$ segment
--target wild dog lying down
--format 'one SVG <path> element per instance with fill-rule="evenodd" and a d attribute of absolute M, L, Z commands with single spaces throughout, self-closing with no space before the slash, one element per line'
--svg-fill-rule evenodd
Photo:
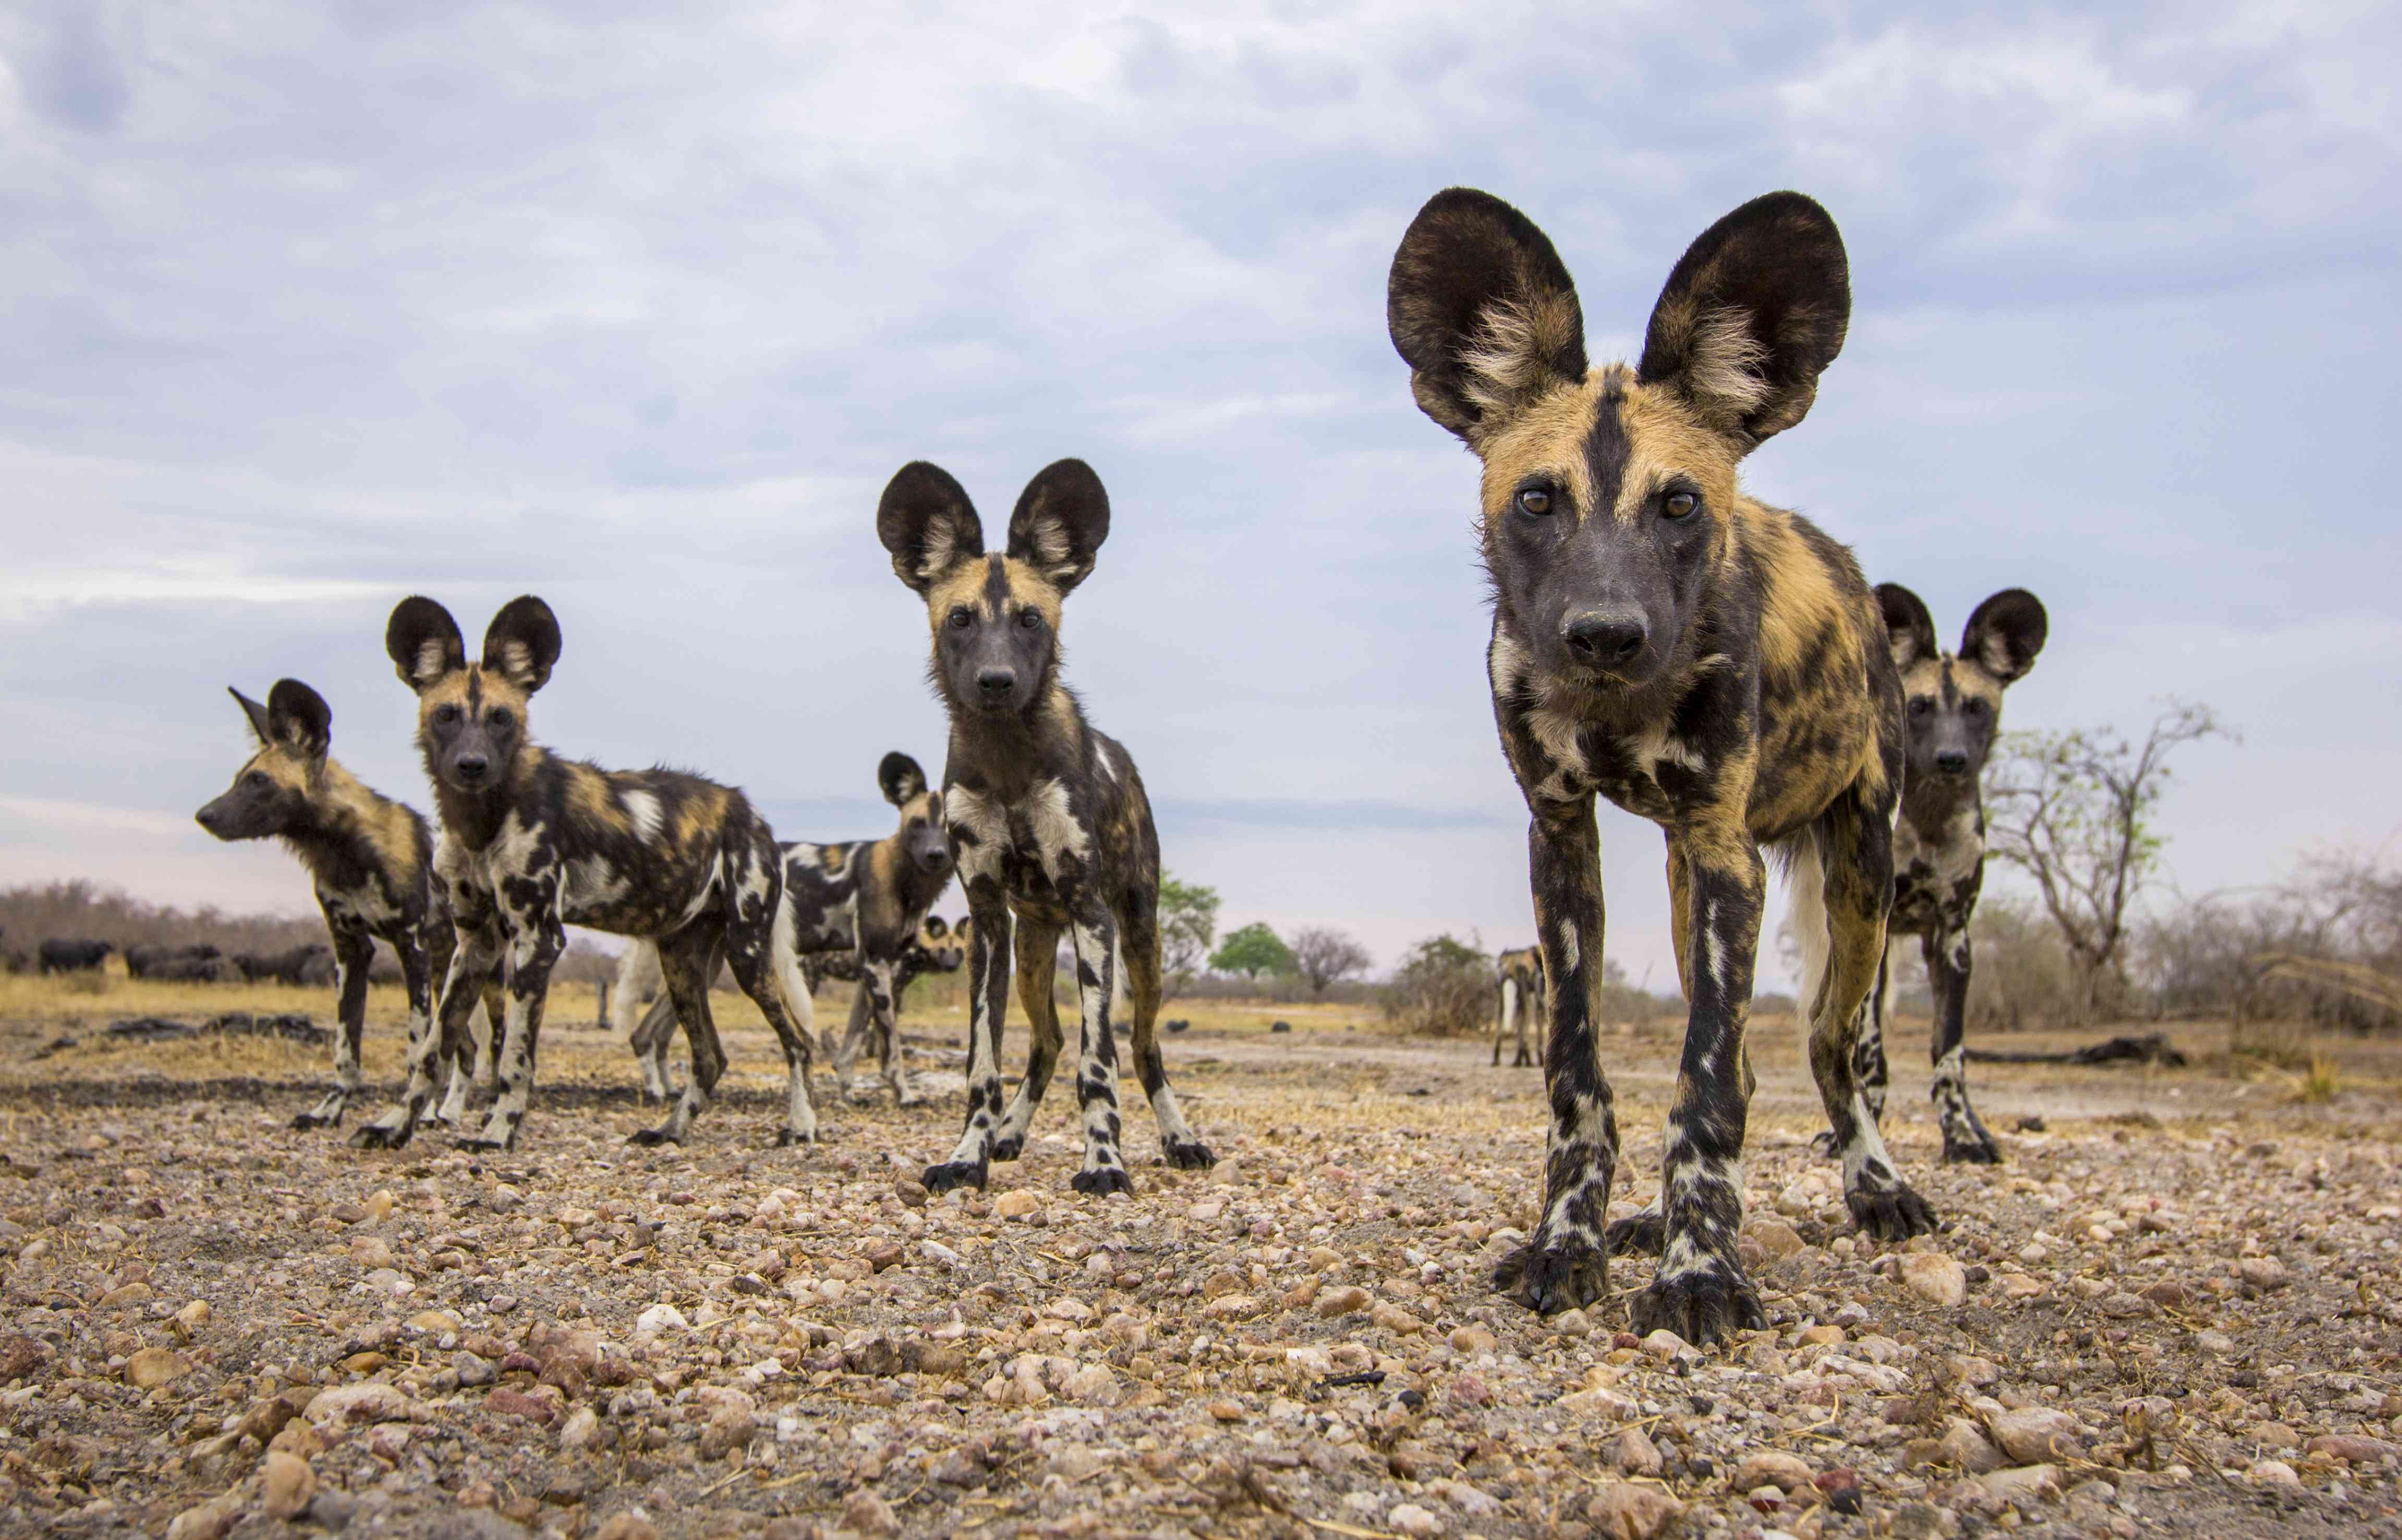
<path fill-rule="evenodd" d="M 1906 703 L 1907 768 L 1896 834 L 1896 887 L 1886 942 L 1854 1060 L 1872 1114 L 1881 1121 L 1888 1078 L 1883 1038 L 1889 996 L 1891 950 L 1900 936 L 1918 935 L 1933 997 L 1932 1095 L 1943 1133 L 1945 1162 L 1998 1163 L 2001 1150 L 1970 1105 L 1964 1059 L 1965 1008 L 1972 966 L 1968 931 L 1981 888 L 1985 848 L 1981 775 L 1997 735 L 2003 692 L 2031 668 L 2048 636 L 2048 614 L 2036 596 L 2015 587 L 1993 594 L 1972 612 L 1956 654 L 1940 650 L 1931 615 L 1918 596 L 1897 584 L 1876 589 Z"/>
<path fill-rule="evenodd" d="M 1806 197 L 1778 192 L 1745 204 L 1704 233 L 1677 263 L 1652 312 L 1639 364 L 1588 366 L 1575 287 L 1548 239 L 1517 210 L 1483 192 L 1452 188 L 1429 200 L 1402 240 L 1389 274 L 1388 325 L 1421 408 L 1482 459 L 1482 545 L 1495 597 L 1488 668 L 1500 739 L 1529 809 L 1530 879 L 1554 1010 L 1546 1077 L 1551 1113 L 1544 1214 L 1528 1244 L 1502 1265 L 1496 1284 L 1547 1313 L 1600 1298 L 1611 1245 L 1663 1246 L 1659 1274 L 1631 1305 L 1637 1331 L 1667 1327 L 1695 1343 L 1763 1324 L 1760 1302 L 1736 1259 L 1742 1149 L 1751 1079 L 1745 1038 L 1769 846 L 1786 861 L 1807 965 L 1812 1066 L 1843 1155 L 1850 1212 L 1873 1235 L 1897 1240 L 1929 1229 L 1933 1215 L 1893 1171 L 1852 1066 L 1857 1016 L 1882 955 L 1902 768 L 1901 695 L 1876 602 L 1849 553 L 1807 521 L 1746 496 L 1736 468 L 1753 446 L 1801 421 L 1844 337 L 1850 309 L 1846 258 L 1831 219 Z M 1663 1158 L 1662 1204 L 1604 1233 L 1620 1141 L 1593 1031 L 1602 992 L 1603 921 L 1594 793 L 1665 830 L 1676 943 L 1691 1014 Z"/>
<path fill-rule="evenodd" d="M 711 1013 L 707 988 L 723 959 L 778 1036 L 789 1063 L 788 1114 L 778 1143 L 814 1143 L 818 1129 L 807 1085 L 812 1009 L 789 947 L 779 944 L 775 918 L 782 898 L 781 865 L 771 831 L 738 791 L 687 773 L 660 769 L 612 772 L 552 755 L 531 738 L 528 700 L 548 681 L 562 641 L 550 607 L 529 595 L 506 604 L 488 627 L 480 662 L 468 663 L 458 626 L 442 605 L 421 596 L 402 600 L 388 623 L 387 652 L 420 700 L 419 740 L 444 826 L 435 867 L 449 889 L 461 941 L 441 1001 L 445 1034 L 464 1028 L 463 982 L 507 964 L 506 1024 L 500 1052 L 500 1094 L 472 1148 L 510 1148 L 527 1111 L 548 982 L 571 923 L 656 942 L 665 981 L 689 1039 L 694 1074 L 666 1123 L 635 1135 L 636 1143 L 681 1142 L 726 1066 Z M 413 1060 L 407 1100 L 377 1127 L 393 1143 L 407 1138 L 425 1101 L 431 1055 Z"/>
<path fill-rule="evenodd" d="M 1516 1042 L 1513 1068 L 1541 1064 L 1542 1036 L 1547 1031 L 1548 996 L 1539 947 L 1503 951 L 1496 959 L 1498 1007 L 1491 1065 L 1498 1066 L 1504 1039 L 1514 1031 Z M 1530 1025 L 1537 1040 L 1533 1053 L 1529 1050 Z"/>
<path fill-rule="evenodd" d="M 448 892 L 433 876 L 432 837 L 419 813 L 367 788 L 330 757 L 330 708 L 310 685 L 290 678 L 277 681 L 264 705 L 231 689 L 255 737 L 257 749 L 237 772 L 231 788 L 196 812 L 196 822 L 223 841 L 279 838 L 308 870 L 333 944 L 337 993 L 336 1083 L 315 1108 L 296 1117 L 295 1127 L 335 1125 L 362 1088 L 361 1050 L 368 974 L 377 938 L 393 945 L 409 1001 L 410 1062 L 424 1052 L 449 1060 L 449 1081 L 439 1117 L 454 1122 L 463 1110 L 472 1076 L 466 1034 L 448 1044 L 434 1037 L 434 981 L 450 966 L 455 942 Z M 500 1019 L 498 988 L 489 974 L 462 993 L 462 998 L 485 1000 L 489 1021 Z M 476 1068 L 490 1075 L 490 1031 L 486 1030 Z M 308 948 L 290 959 L 290 980 L 297 983 Z"/>
<path fill-rule="evenodd" d="M 881 1040 L 883 1071 L 901 1106 L 918 1102 L 899 1057 L 895 1016 L 903 956 L 916 942 L 929 909 L 951 879 L 952 864 L 939 792 L 930 790 L 921 767 L 908 755 L 897 751 L 886 754 L 878 768 L 878 788 L 899 812 L 899 827 L 883 840 L 821 844 L 797 843 L 781 846 L 784 902 L 779 916 L 780 942 L 800 956 L 805 971 L 813 958 L 838 954 L 851 960 L 861 984 L 849 1028 L 832 1056 L 845 1093 L 852 1093 L 851 1066 L 872 1033 Z M 665 1096 L 668 1034 L 655 1025 L 656 1011 L 628 1033 L 651 1094 Z M 620 966 L 618 1015 L 628 1020 L 655 963 L 643 942 L 629 949 Z"/>
<path fill-rule="evenodd" d="M 1070 931 L 1076 957 L 1082 1023 L 1077 1085 L 1085 1134 L 1084 1162 L 1071 1183 L 1080 1192 L 1128 1192 L 1116 1087 L 1115 999 L 1131 995 L 1133 1056 L 1171 1165 L 1206 1168 L 1215 1159 L 1186 1124 L 1168 1084 L 1153 1029 L 1161 996 L 1157 897 L 1160 870 L 1156 832 L 1141 782 L 1125 748 L 1091 727 L 1059 674 L 1061 602 L 1090 572 L 1109 528 L 1109 501 L 1098 478 L 1082 461 L 1063 460 L 1043 470 L 1027 486 L 1011 518 L 1005 553 L 986 554 L 981 521 L 958 481 L 926 461 L 905 465 L 887 487 L 877 511 L 877 531 L 901 581 L 926 599 L 932 636 L 932 678 L 951 726 L 942 801 L 971 909 L 968 1108 L 965 1130 L 950 1159 L 924 1173 L 930 1189 L 986 1185 L 989 1161 L 1017 1158 L 1062 1043 L 1052 992 L 1059 932 Z M 1021 1001 L 1032 1024 L 1032 1049 L 1019 1093 L 1003 1114 L 999 1065 L 1014 942 Z"/>

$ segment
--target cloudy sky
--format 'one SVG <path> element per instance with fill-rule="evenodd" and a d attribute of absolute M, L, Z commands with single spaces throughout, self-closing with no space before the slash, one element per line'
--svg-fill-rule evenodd
<path fill-rule="evenodd" d="M 1150 782 L 1171 870 L 1221 888 L 1227 920 L 1346 925 L 1381 956 L 1439 929 L 1525 940 L 1524 811 L 1495 746 L 1480 661 L 1486 617 L 1470 538 L 1475 462 L 1414 408 L 1381 310 L 1392 244 L 1427 195 L 1465 182 L 1515 200 L 1551 232 L 1578 279 L 1597 357 L 1631 351 L 1664 272 L 1694 233 L 1746 197 L 1792 186 L 1828 204 L 1850 245 L 1856 318 L 1810 419 L 1752 458 L 1753 490 L 1807 512 L 1930 602 L 1948 638 L 1983 594 L 2019 584 L 2049 602 L 2051 647 L 2009 704 L 2012 726 L 2139 722 L 2169 694 L 2216 704 L 2244 741 L 2192 749 L 2166 813 L 2174 878 L 2191 892 L 2269 880 L 2314 848 L 2396 849 L 2402 629 L 2396 516 L 2397 12 L 2381 5 L 2069 7 L 1745 7 L 1259 4 L 1163 7 L 357 1 L 322 6 L 19 0 L 0 12 L 0 882 L 89 874 L 165 901 L 305 911 L 305 881 L 277 849 L 219 847 L 188 822 L 244 752 L 228 685 L 304 677 L 333 703 L 338 755 L 385 790 L 426 803 L 380 628 L 399 596 L 434 593 L 476 634 L 507 597 L 539 591 L 561 616 L 566 652 L 533 723 L 552 747 L 609 764 L 678 762 L 746 785 L 789 839 L 882 832 L 873 766 L 888 748 L 939 758 L 941 717 L 923 682 L 924 618 L 873 538 L 876 494 L 903 461 L 929 457 L 957 473 L 998 525 L 1028 475 L 1062 454 L 1088 458 L 1112 491 L 1114 534 L 1067 614 L 1071 678 Z M 1671 981 L 1657 832 L 1604 814 L 1612 954 Z"/>

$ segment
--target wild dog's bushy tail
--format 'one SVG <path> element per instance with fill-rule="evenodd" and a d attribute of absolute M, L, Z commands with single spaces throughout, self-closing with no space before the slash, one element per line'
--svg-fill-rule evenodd
<path fill-rule="evenodd" d="M 800 966 L 797 946 L 798 919 L 788 887 L 780 896 L 771 940 L 771 964 L 784 1000 L 785 1010 L 804 1041 L 818 1059 L 831 1062 L 832 1055 L 815 1029 L 813 997 Z"/>
<path fill-rule="evenodd" d="M 1772 849 L 1773 857 L 1784 875 L 1788 898 L 1788 922 L 1802 958 L 1802 978 L 1797 998 L 1804 1024 L 1815 1024 L 1820 1007 L 1819 995 L 1827 981 L 1832 940 L 1825 900 L 1825 860 L 1817 831 L 1809 828 Z"/>

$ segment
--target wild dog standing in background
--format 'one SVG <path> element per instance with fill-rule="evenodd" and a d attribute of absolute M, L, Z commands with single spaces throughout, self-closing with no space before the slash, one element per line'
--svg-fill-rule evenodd
<path fill-rule="evenodd" d="M 1663 1327 L 1698 1344 L 1765 1320 L 1735 1253 L 1750 1074 L 1745 1038 L 1764 887 L 1763 846 L 1777 847 L 1787 864 L 1808 968 L 1812 1066 L 1844 1161 L 1847 1206 L 1871 1234 L 1898 1240 L 1931 1228 L 1931 1211 L 1896 1175 L 1852 1066 L 1857 1015 L 1882 954 L 1903 759 L 1900 693 L 1876 602 L 1849 552 L 1809 523 L 1744 494 L 1737 465 L 1760 441 L 1802 420 L 1848 325 L 1848 267 L 1833 221 L 1806 197 L 1777 192 L 1741 206 L 1704 233 L 1677 263 L 1652 312 L 1639 365 L 1589 367 L 1574 284 L 1548 239 L 1518 211 L 1483 192 L 1452 188 L 1429 200 L 1404 236 L 1390 271 L 1387 323 L 1421 408 L 1482 459 L 1482 547 L 1495 598 L 1488 670 L 1503 749 L 1528 804 L 1531 887 L 1553 993 L 1546 1202 L 1536 1233 L 1498 1272 L 1497 1285 L 1546 1313 L 1601 1298 L 1610 1246 L 1662 1246 L 1659 1273 L 1630 1307 L 1637 1332 Z M 1604 1231 L 1620 1139 L 1594 1036 L 1603 989 L 1604 921 L 1594 801 L 1596 791 L 1665 831 L 1674 931 L 1690 1014 L 1656 1209 Z"/>
<path fill-rule="evenodd" d="M 1161 997 L 1157 837 L 1143 786 L 1125 748 L 1091 727 L 1059 674 L 1061 602 L 1090 572 L 1109 528 L 1109 500 L 1097 476 L 1082 461 L 1062 460 L 1035 475 L 1013 512 L 1005 553 L 986 554 L 981 522 L 961 486 L 943 470 L 923 461 L 904 465 L 883 492 L 877 528 L 900 579 L 926 599 L 932 634 L 931 675 L 952 727 L 942 799 L 972 914 L 967 1126 L 949 1161 L 925 1172 L 930 1189 L 987 1184 L 989 1161 L 1017 1158 L 1062 1045 L 1052 989 L 1060 931 L 1072 937 L 1083 1020 L 1077 1085 L 1085 1134 L 1084 1162 L 1071 1184 L 1080 1192 L 1132 1191 L 1121 1157 L 1113 1000 L 1130 994 L 1134 1064 L 1156 1117 L 1168 1163 L 1205 1168 L 1215 1159 L 1186 1124 L 1167 1080 L 1153 1028 Z M 1014 944 L 1021 1000 L 1032 1025 L 1032 1048 L 1020 1091 L 1003 1114 L 999 1064 Z"/>
<path fill-rule="evenodd" d="M 236 774 L 232 788 L 197 811 L 196 822 L 223 841 L 279 838 L 308 870 L 333 946 L 337 990 L 336 1084 L 316 1107 L 295 1118 L 296 1128 L 335 1125 L 362 1088 L 361 1049 L 369 970 L 376 939 L 387 941 L 398 957 L 409 1005 L 410 1061 L 437 1052 L 449 1060 L 449 1084 L 439 1116 L 453 1122 L 463 1114 L 471 1075 L 467 1033 L 446 1042 L 435 1038 L 434 981 L 450 966 L 455 942 L 448 894 L 433 875 L 433 843 L 425 819 L 412 809 L 367 788 L 330 757 L 330 708 L 315 690 L 295 679 L 277 681 L 264 705 L 229 689 L 245 714 L 259 748 Z M 462 993 L 465 1001 L 485 1000 L 489 1021 L 499 1020 L 498 990 L 488 974 Z M 490 1032 L 477 1070 L 490 1075 Z M 378 1142 L 364 1128 L 352 1142 Z"/>
<path fill-rule="evenodd" d="M 902 1063 L 895 1019 L 904 955 L 917 942 L 928 911 L 952 878 L 952 861 L 939 792 L 930 790 L 919 763 L 903 752 L 886 754 L 878 768 L 878 786 L 901 816 L 896 832 L 881 840 L 822 844 L 794 843 L 781 846 L 785 897 L 779 917 L 780 941 L 800 956 L 805 971 L 821 972 L 812 960 L 837 954 L 849 958 L 860 985 L 848 1031 L 832 1055 L 845 1094 L 856 1093 L 850 1069 L 872 1034 L 880 1040 L 883 1074 L 903 1107 L 918 1102 Z M 650 1094 L 666 1096 L 667 1022 L 656 1008 L 628 1033 Z M 628 1021 L 656 964 L 647 943 L 637 943 L 620 963 L 616 1014 L 620 1023 Z"/>
<path fill-rule="evenodd" d="M 1548 994 L 1539 947 L 1531 947 L 1502 952 L 1496 960 L 1498 1006 L 1491 1064 L 1499 1066 L 1503 1041 L 1515 1031 L 1516 1047 L 1513 1068 L 1541 1064 L 1541 1038 L 1548 1028 Z M 1533 1052 L 1529 1049 L 1530 1024 L 1537 1041 Z"/>
<path fill-rule="evenodd" d="M 1882 1120 L 1888 1075 L 1883 1038 L 1890 997 L 1891 949 L 1903 935 L 1919 936 L 1932 996 L 1932 1094 L 1944 1135 L 1944 1161 L 1998 1164 L 2000 1148 L 1973 1110 L 1968 1095 L 1963 1045 L 1971 962 L 1969 927 L 1981 888 L 1985 849 L 1981 776 L 1998 732 L 2003 692 L 2031 668 L 2048 636 L 2048 614 L 2035 595 L 2015 587 L 1993 594 L 1972 612 L 1956 654 L 1940 651 L 1930 612 L 1917 595 L 1897 584 L 1876 589 L 1905 699 L 1908 763 L 1895 841 L 1896 885 L 1885 954 L 1868 1006 L 1855 1061 L 1872 1115 Z"/>
<path fill-rule="evenodd" d="M 690 1042 L 693 1075 L 664 1126 L 637 1134 L 636 1143 L 681 1142 L 726 1066 L 707 996 L 722 959 L 779 1036 L 789 1066 L 788 1114 L 778 1143 L 814 1143 L 818 1129 L 807 1085 L 812 1008 L 788 947 L 779 946 L 775 918 L 782 895 L 781 865 L 771 831 L 739 791 L 690 774 L 662 769 L 612 772 L 552 755 L 531 739 L 526 703 L 549 679 L 562 639 L 549 606 L 529 595 L 504 605 L 488 628 L 480 662 L 469 664 L 453 617 L 434 599 L 411 596 L 393 611 L 386 651 L 420 701 L 419 740 L 444 825 L 435 866 L 449 889 L 462 942 L 441 1003 L 445 1035 L 464 1029 L 462 982 L 507 964 L 506 1024 L 500 1053 L 501 1093 L 473 1148 L 511 1148 L 528 1107 L 547 986 L 570 923 L 657 942 L 664 978 Z M 393 1143 L 407 1137 L 428 1093 L 431 1053 L 413 1056 L 406 1101 L 376 1127 Z"/>

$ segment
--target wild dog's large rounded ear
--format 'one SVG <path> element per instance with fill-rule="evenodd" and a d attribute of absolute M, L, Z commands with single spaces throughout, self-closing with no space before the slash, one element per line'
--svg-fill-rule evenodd
<path fill-rule="evenodd" d="M 1803 419 L 1815 399 L 1817 376 L 1838 356 L 1846 337 L 1850 306 L 1847 257 L 1835 224 L 1821 205 L 1801 194 L 1785 190 L 1758 197 L 1721 218 L 1692 243 L 1673 269 L 1650 318 L 1638 379 L 1677 392 L 1742 452 Z"/>
<path fill-rule="evenodd" d="M 387 626 L 386 649 L 403 682 L 420 693 L 442 678 L 466 667 L 462 637 L 452 616 L 440 603 L 422 596 L 410 596 L 395 607 Z"/>
<path fill-rule="evenodd" d="M 878 784 L 887 801 L 897 806 L 904 804 L 924 791 L 927 783 L 922 769 L 913 758 L 900 751 L 891 751 L 882 758 L 877 773 Z"/>
<path fill-rule="evenodd" d="M 1907 669 L 1915 663 L 1937 656 L 1939 648 L 1930 612 L 1918 595 L 1898 584 L 1879 584 L 1876 593 L 1887 635 L 1892 657 L 1898 668 Z"/>
<path fill-rule="evenodd" d="M 272 742 L 275 736 L 269 708 L 261 703 L 244 695 L 238 689 L 228 686 L 228 693 L 241 706 L 257 741 L 263 747 Z"/>
<path fill-rule="evenodd" d="M 879 502 L 877 516 L 877 536 L 890 556 L 894 571 L 904 584 L 922 595 L 959 562 L 985 555 L 980 519 L 962 486 L 947 473 L 928 461 L 914 461 L 903 467 L 889 483 Z"/>
<path fill-rule="evenodd" d="M 1110 504 L 1100 479 L 1086 462 L 1073 458 L 1059 460 L 1037 474 L 1023 491 L 1012 515 L 1006 554 L 1037 569 L 1062 595 L 1070 591 L 1089 575 L 1110 529 Z"/>
<path fill-rule="evenodd" d="M 530 694 L 545 685 L 562 648 L 562 638 L 556 617 L 546 602 L 530 594 L 512 600 L 494 616 L 484 638 L 482 666 Z"/>
<path fill-rule="evenodd" d="M 288 678 L 278 681 L 269 693 L 268 710 L 273 737 L 296 748 L 311 758 L 323 758 L 330 749 L 330 708 L 318 693 L 304 682 Z"/>
<path fill-rule="evenodd" d="M 2028 591 L 2013 588 L 1997 592 L 1980 604 L 1967 622 L 1960 648 L 1960 656 L 1975 661 L 2005 686 L 2027 673 L 2048 639 L 2048 614 L 2040 601 Z"/>
<path fill-rule="evenodd" d="M 1437 194 L 1421 208 L 1398 246 L 1388 275 L 1387 318 L 1390 339 L 1412 371 L 1413 394 L 1427 416 L 1472 445 L 1556 385 L 1582 380 L 1587 371 L 1581 311 L 1572 281 L 1549 239 L 1526 216 L 1503 200 L 1473 188 L 1455 187 Z"/>

